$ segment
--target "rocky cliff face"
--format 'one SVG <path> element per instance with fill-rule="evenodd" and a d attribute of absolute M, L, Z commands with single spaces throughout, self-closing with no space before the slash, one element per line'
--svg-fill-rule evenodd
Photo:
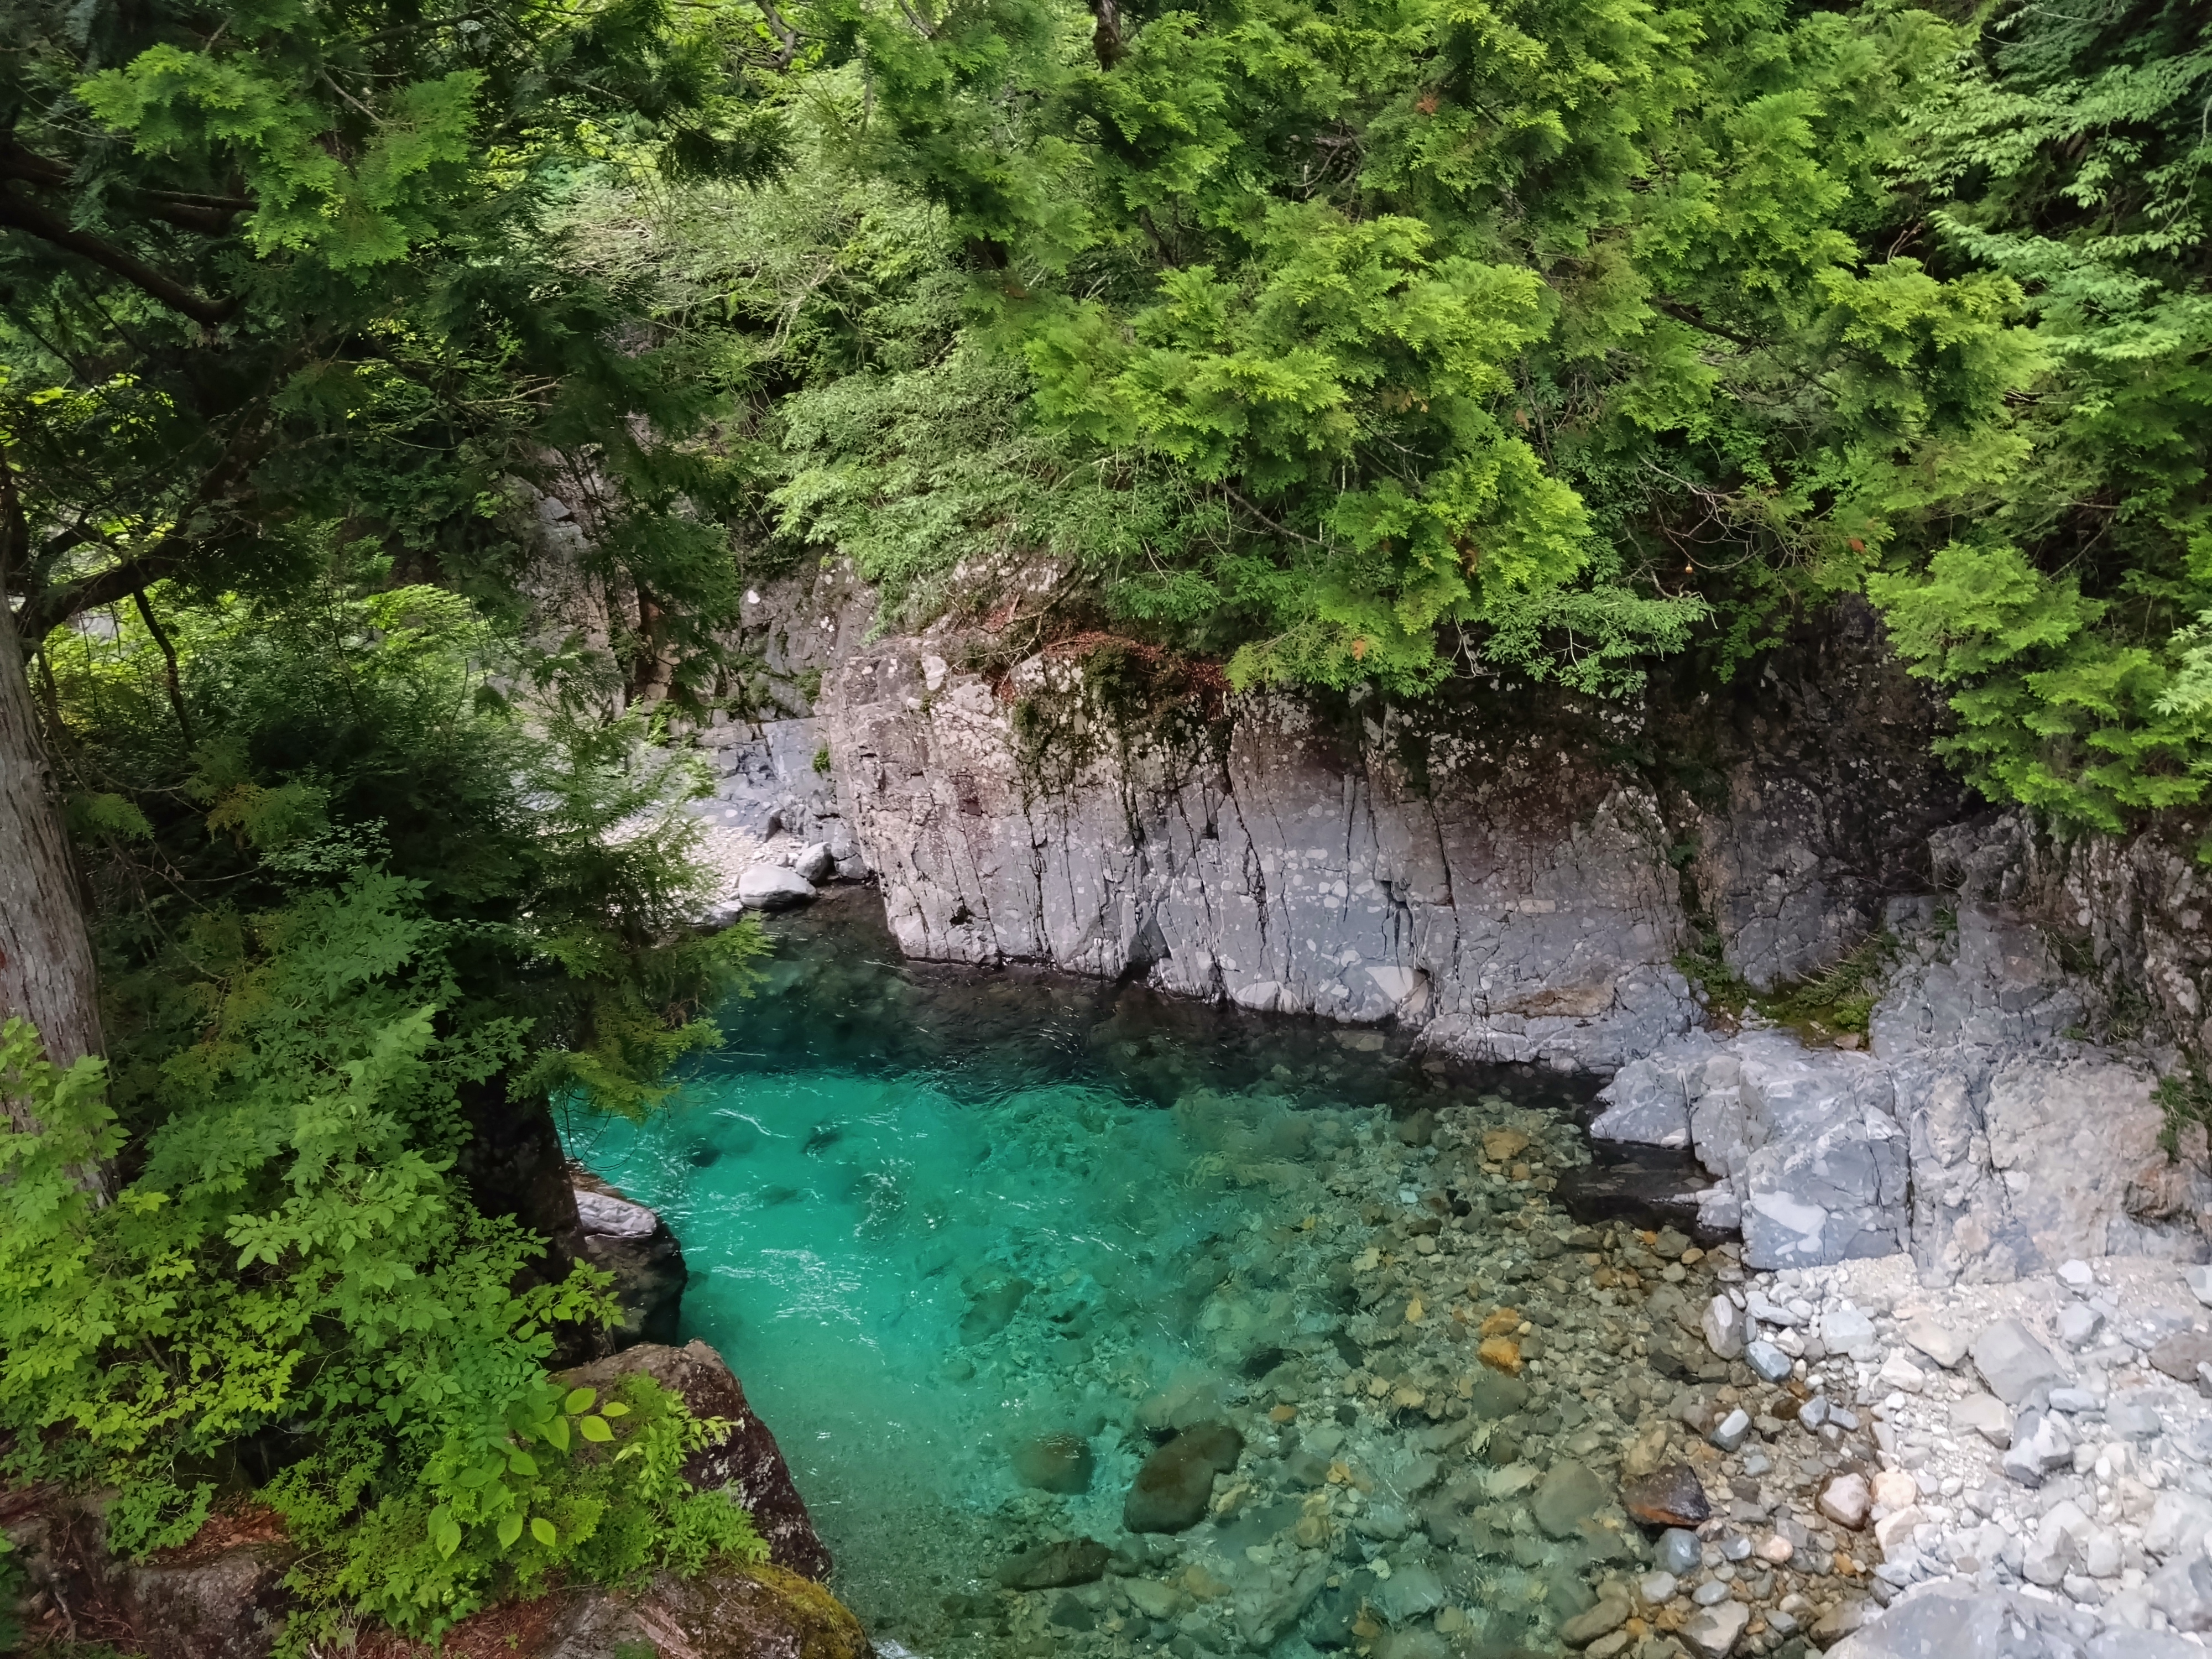
<path fill-rule="evenodd" d="M 1736 687 L 1702 686 L 1691 667 L 1635 705 L 1595 704 L 1541 687 L 1473 684 L 1413 706 L 1224 695 L 1093 635 L 1012 661 L 1002 641 L 951 630 L 867 639 L 867 594 L 829 574 L 763 591 L 743 641 L 786 685 L 817 689 L 801 713 L 708 733 L 726 781 L 708 821 L 748 830 L 739 855 L 811 837 L 879 880 L 892 928 L 910 956 L 981 963 L 1029 962 L 1273 1010 L 1419 1026 L 1429 1046 L 1466 1057 L 1610 1071 L 1697 1023 L 1694 992 L 1673 965 L 1698 924 L 1713 929 L 1734 968 L 1761 987 L 1820 968 L 1876 927 L 1887 897 L 1928 890 L 1928 830 L 1964 810 L 1960 793 L 1927 758 L 1935 709 L 1883 654 L 1870 613 L 1850 610 L 1796 639 Z"/>
<path fill-rule="evenodd" d="M 1607 715 L 1577 710 L 1566 732 L 1510 718 L 1423 731 L 1391 710 L 1323 711 L 1285 698 L 1245 698 L 1211 720 L 1189 713 L 1120 726 L 1072 660 L 1032 658 L 999 685 L 954 669 L 926 642 L 890 639 L 852 659 L 826 688 L 827 726 L 842 802 L 882 887 L 891 928 L 911 956 L 972 962 L 1030 961 L 1109 977 L 1137 972 L 1171 993 L 1223 997 L 1246 1007 L 1421 1024 L 1437 1044 L 1474 1057 L 1607 1069 L 1689 1024 L 1690 988 L 1669 964 L 1686 930 L 1654 793 L 1609 758 Z"/>
<path fill-rule="evenodd" d="M 1903 957 L 1871 1019 L 1871 1053 L 1807 1048 L 1789 1031 L 1694 1032 L 1626 1066 L 1601 1097 L 1607 1106 L 1591 1127 L 1598 1138 L 1691 1147 L 1720 1183 L 1704 1195 L 1707 1224 L 1742 1231 L 1747 1265 L 1766 1269 L 1811 1267 L 1909 1250 L 1927 1285 L 2008 1281 L 2076 1259 L 2124 1254 L 2198 1261 L 2212 1229 L 2212 1180 L 2206 1177 L 2201 1129 L 2168 1158 L 2153 1067 L 2142 1055 L 2085 1041 L 2087 1027 L 2110 1020 L 2100 987 L 2063 966 L 2044 932 L 2002 912 L 1905 901 L 1891 905 L 1887 923 L 1902 939 Z"/>

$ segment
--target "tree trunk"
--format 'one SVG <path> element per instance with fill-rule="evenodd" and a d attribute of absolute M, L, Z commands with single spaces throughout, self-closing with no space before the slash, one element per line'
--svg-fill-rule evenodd
<path fill-rule="evenodd" d="M 0 592 L 0 1018 L 23 1017 L 37 1027 L 49 1060 L 60 1066 L 102 1051 L 93 949 L 56 795 L 40 734 L 24 657 L 10 606 Z M 17 1127 L 27 1127 L 21 1103 L 9 1100 L 5 1108 Z"/>

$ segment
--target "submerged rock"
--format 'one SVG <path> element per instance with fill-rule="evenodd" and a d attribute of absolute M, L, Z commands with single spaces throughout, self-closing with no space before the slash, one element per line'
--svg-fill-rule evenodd
<path fill-rule="evenodd" d="M 1584 1522 L 1606 1505 L 1609 1496 L 1606 1486 L 1592 1471 L 1579 1463 L 1564 1462 L 1553 1466 L 1536 1489 L 1531 1501 L 1531 1511 L 1540 1530 L 1556 1540 L 1576 1536 Z"/>
<path fill-rule="evenodd" d="M 985 1340 L 1006 1328 L 1033 1288 L 1028 1280 L 1017 1277 L 999 1280 L 984 1287 L 975 1297 L 958 1327 L 963 1344 L 973 1344 Z"/>
<path fill-rule="evenodd" d="M 1152 1454 L 1139 1470 L 1124 1504 L 1124 1525 L 1132 1533 L 1179 1532 L 1194 1525 L 1204 1517 L 1214 1477 L 1234 1468 L 1243 1448 L 1243 1437 L 1229 1424 L 1216 1422 L 1188 1429 Z"/>
<path fill-rule="evenodd" d="M 1035 1547 L 1006 1560 L 995 1574 L 1000 1584 L 1018 1591 L 1032 1591 L 1091 1583 L 1103 1577 L 1110 1553 L 1104 1545 L 1088 1538 L 1054 1542 Z"/>
<path fill-rule="evenodd" d="M 1088 1490 L 1093 1472 L 1093 1455 L 1087 1442 L 1072 1433 L 1054 1433 L 1022 1441 L 1012 1449 L 1012 1461 L 1017 1479 L 1025 1486 L 1055 1493 L 1073 1494 Z"/>
<path fill-rule="evenodd" d="M 1686 1465 L 1677 1463 L 1661 1469 L 1646 1477 L 1627 1482 L 1622 1492 L 1622 1504 L 1632 1519 L 1642 1524 L 1663 1528 L 1695 1528 L 1711 1518 L 1711 1504 L 1697 1474 Z"/>

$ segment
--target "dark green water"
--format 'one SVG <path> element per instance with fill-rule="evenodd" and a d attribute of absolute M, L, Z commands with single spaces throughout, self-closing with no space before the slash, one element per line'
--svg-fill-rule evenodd
<path fill-rule="evenodd" d="M 1328 1266 L 1327 1241 L 1348 1257 L 1361 1226 L 1360 1182 L 1409 1206 L 1434 1187 L 1437 1149 L 1397 1133 L 1413 1114 L 1473 1102 L 1562 1126 L 1591 1087 L 1523 1072 L 1447 1076 L 1382 1034 L 1222 1012 L 1097 983 L 914 968 L 899 961 L 865 893 L 821 904 L 785 933 L 764 993 L 731 1012 L 728 1048 L 698 1071 L 677 1108 L 642 1128 L 580 1115 L 568 1125 L 572 1152 L 634 1197 L 662 1210 L 683 1242 L 691 1271 L 684 1328 L 722 1351 L 779 1438 L 839 1567 L 836 1587 L 875 1632 L 924 1655 L 1149 1651 L 1182 1628 L 1109 1600 L 1089 1632 L 1037 1625 L 1050 1612 L 996 1595 L 990 1576 L 1008 1554 L 1042 1538 L 1090 1536 L 1140 1552 L 1164 1575 L 1214 1534 L 1150 1545 L 1121 1531 L 1123 1493 L 1176 1400 L 1261 1423 L 1270 1397 L 1322 1394 L 1328 1412 L 1358 1349 L 1344 1337 L 1349 1267 Z M 1063 1486 L 1090 1468 L 1085 1490 L 1055 1492 L 1024 1481 L 1057 1458 Z M 1312 1650 L 1291 1634 L 1279 1652 Z"/>

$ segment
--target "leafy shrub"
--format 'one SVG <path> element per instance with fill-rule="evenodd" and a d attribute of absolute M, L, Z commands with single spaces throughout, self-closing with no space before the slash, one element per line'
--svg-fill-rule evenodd
<path fill-rule="evenodd" d="M 308 1626 L 365 1615 L 430 1636 L 501 1594 L 532 1592 L 554 1571 L 601 1583 L 656 1565 L 696 1568 L 717 1550 L 759 1553 L 745 1515 L 719 1494 L 691 1492 L 676 1473 L 687 1453 L 727 1426 L 698 1420 L 650 1379 L 631 1379 L 607 1401 L 547 1378 L 555 1325 L 611 1318 L 603 1277 L 580 1267 L 562 1284 L 512 1289 L 538 1243 L 513 1224 L 478 1216 L 448 1180 L 452 1154 L 424 1152 L 413 1128 L 443 1117 L 470 1057 L 441 1049 L 428 1009 L 403 1006 L 428 927 L 409 911 L 404 883 L 365 874 L 340 899 L 258 931 L 289 948 L 260 962 L 254 996 L 216 1006 L 207 1037 L 163 1070 L 168 1120 L 146 1139 L 143 1172 L 101 1205 L 86 1178 L 124 1146 L 98 1060 L 53 1067 L 23 1021 L 0 1026 L 0 1088 L 38 1127 L 0 1132 L 0 1419 L 11 1477 L 103 1481 L 125 1492 L 109 1524 L 112 1546 L 133 1554 L 184 1541 L 205 1518 L 216 1472 L 265 1460 L 281 1466 L 262 1490 L 307 1553 L 292 1582 L 308 1597 Z"/>

